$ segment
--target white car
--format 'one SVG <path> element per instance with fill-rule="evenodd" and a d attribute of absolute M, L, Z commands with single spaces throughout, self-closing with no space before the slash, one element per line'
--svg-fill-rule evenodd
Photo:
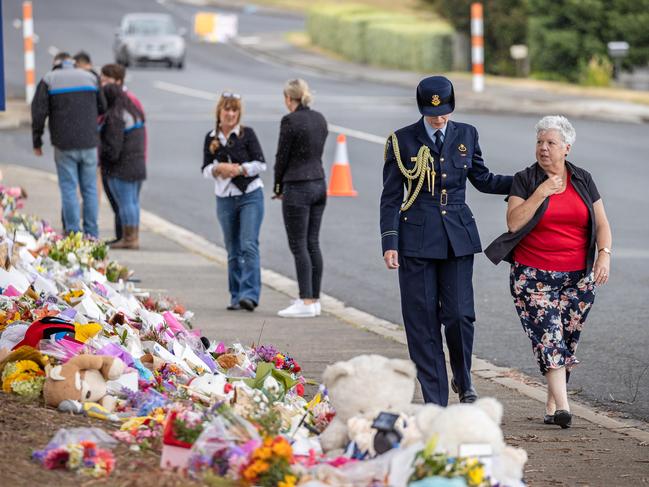
<path fill-rule="evenodd" d="M 152 62 L 164 62 L 170 67 L 183 68 L 186 50 L 185 33 L 184 29 L 177 29 L 171 15 L 159 13 L 132 13 L 124 16 L 116 35 L 113 50 L 116 62 L 127 67 L 134 64 L 142 64 Z"/>

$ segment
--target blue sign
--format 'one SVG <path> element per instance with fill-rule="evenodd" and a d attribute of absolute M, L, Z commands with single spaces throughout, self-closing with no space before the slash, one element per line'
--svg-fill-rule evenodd
<path fill-rule="evenodd" d="M 3 24 L 2 6 L 2 2 L 0 2 L 0 111 L 5 111 L 5 86 L 4 63 L 4 51 Z"/>

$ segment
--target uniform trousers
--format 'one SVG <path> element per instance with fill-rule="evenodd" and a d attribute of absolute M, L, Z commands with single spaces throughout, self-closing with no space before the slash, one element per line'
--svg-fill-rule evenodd
<path fill-rule="evenodd" d="M 446 406 L 448 402 L 448 382 L 441 330 L 443 324 L 454 379 L 460 391 L 467 391 L 471 386 L 471 363 L 475 318 L 472 279 L 474 255 L 470 255 L 443 259 L 415 258 L 399 255 L 399 276 L 402 311 L 410 356 L 416 366 L 425 402 Z"/>

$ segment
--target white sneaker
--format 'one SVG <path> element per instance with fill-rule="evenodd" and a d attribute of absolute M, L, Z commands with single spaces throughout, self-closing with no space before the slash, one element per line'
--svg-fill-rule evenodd
<path fill-rule="evenodd" d="M 301 299 L 297 299 L 288 307 L 278 312 L 278 316 L 289 318 L 299 318 L 316 317 L 316 308 L 315 304 L 305 304 Z"/>
<path fill-rule="evenodd" d="M 315 308 L 315 312 L 316 316 L 320 316 L 321 314 L 321 305 L 320 301 L 316 301 L 314 304 Z"/>

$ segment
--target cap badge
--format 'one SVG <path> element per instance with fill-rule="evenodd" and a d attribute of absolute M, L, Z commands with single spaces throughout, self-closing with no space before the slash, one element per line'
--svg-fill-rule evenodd
<path fill-rule="evenodd" d="M 441 101 L 439 95 L 433 95 L 432 97 L 431 104 L 436 107 L 441 104 Z"/>
<path fill-rule="evenodd" d="M 466 152 L 467 150 L 466 146 L 464 144 L 460 144 L 458 147 L 458 150 L 461 152 Z"/>

